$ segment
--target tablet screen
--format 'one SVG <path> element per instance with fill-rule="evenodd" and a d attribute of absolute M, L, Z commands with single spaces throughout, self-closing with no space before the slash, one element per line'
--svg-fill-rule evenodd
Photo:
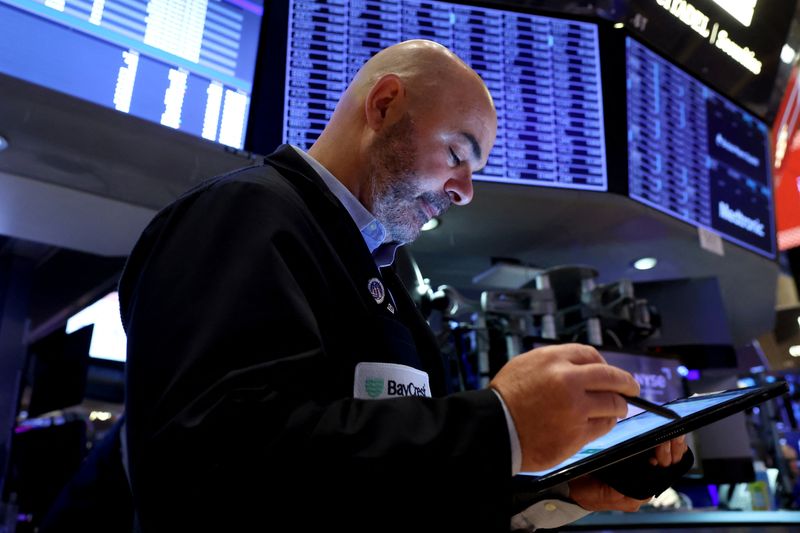
<path fill-rule="evenodd" d="M 539 477 L 564 468 L 605 450 L 613 446 L 632 439 L 668 424 L 679 424 L 680 421 L 671 420 L 649 412 L 641 412 L 633 416 L 619 421 L 610 432 L 586 445 L 577 453 L 563 462 L 549 469 L 535 472 L 522 472 L 520 474 Z M 668 403 L 669 408 L 676 412 L 682 417 L 686 417 L 752 393 L 752 387 L 744 389 L 697 395 L 673 401 Z"/>

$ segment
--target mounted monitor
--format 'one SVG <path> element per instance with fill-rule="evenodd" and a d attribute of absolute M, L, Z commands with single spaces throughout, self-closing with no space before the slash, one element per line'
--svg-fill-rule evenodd
<path fill-rule="evenodd" d="M 629 196 L 636 200 L 698 227 L 709 229 L 730 241 L 773 259 L 776 251 L 769 134 L 766 124 L 629 36 L 626 43 Z"/>
<path fill-rule="evenodd" d="M 498 115 L 498 137 L 486 168 L 474 179 L 507 183 L 599 191 L 608 190 L 598 29 L 595 23 L 445 2 L 410 0 L 347 2 L 315 0 L 289 0 L 283 141 L 307 149 L 322 131 L 344 89 L 363 63 L 382 48 L 404 40 L 418 38 L 434 40 L 452 49 L 481 75 L 495 99 Z"/>
<path fill-rule="evenodd" d="M 778 104 L 774 88 L 785 84 L 797 44 L 797 36 L 792 28 L 797 0 L 628 0 L 616 3 L 625 5 L 627 27 L 645 42 L 653 46 L 685 69 L 764 120 L 771 122 Z"/>
<path fill-rule="evenodd" d="M 60 0 L 0 0 L 0 72 L 234 148 L 242 148 L 248 114 L 263 7 L 262 0 L 205 0 L 194 2 L 119 0 L 84 2 Z"/>

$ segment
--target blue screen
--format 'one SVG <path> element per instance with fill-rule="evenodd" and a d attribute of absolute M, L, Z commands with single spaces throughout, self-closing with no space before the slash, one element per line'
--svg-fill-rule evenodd
<path fill-rule="evenodd" d="M 232 147 L 242 148 L 249 105 L 263 6 L 262 0 L 194 1 L 152 0 L 48 0 L 42 1 L 0 0 L 0 72 Z"/>
<path fill-rule="evenodd" d="M 768 257 L 775 256 L 774 204 L 771 186 L 768 130 L 765 124 L 634 40 L 629 38 L 626 43 L 627 69 L 627 103 L 629 162 L 629 193 L 632 198 L 692 224 L 712 230 L 729 240 Z"/>
<path fill-rule="evenodd" d="M 474 179 L 531 185 L 607 191 L 606 160 L 597 26 L 589 23 L 434 1 L 402 0 L 361 1 L 333 0 L 290 0 L 283 141 L 307 149 L 322 131 L 338 99 L 362 64 L 382 48 L 407 39 L 423 38 L 437 41 L 455 52 L 481 75 L 494 98 L 498 113 L 498 132 L 495 146 L 484 170 Z"/>

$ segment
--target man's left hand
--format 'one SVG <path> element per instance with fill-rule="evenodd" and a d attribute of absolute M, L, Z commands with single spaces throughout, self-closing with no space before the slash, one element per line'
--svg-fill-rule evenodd
<path fill-rule="evenodd" d="M 625 496 L 616 490 L 589 474 L 578 478 L 569 482 L 570 498 L 583 508 L 589 511 L 613 511 L 635 512 L 639 510 L 640 506 L 648 502 L 653 498 L 639 500 Z"/>
<path fill-rule="evenodd" d="M 590 511 L 613 511 L 636 512 L 644 504 L 649 502 L 652 498 L 641 500 L 628 497 L 589 474 L 569 482 L 570 498 L 583 508 Z M 688 447 L 685 442 L 685 436 L 681 436 L 659 445 L 653 449 L 653 456 L 650 460 L 650 465 L 666 467 L 680 462 Z"/>
<path fill-rule="evenodd" d="M 685 442 L 685 434 L 676 438 L 661 444 L 654 448 L 654 454 L 649 463 L 654 466 L 659 466 L 666 467 L 680 462 L 683 456 L 689 447 Z"/>

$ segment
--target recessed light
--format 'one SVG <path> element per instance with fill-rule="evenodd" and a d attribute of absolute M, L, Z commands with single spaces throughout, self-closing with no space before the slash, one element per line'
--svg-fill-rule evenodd
<path fill-rule="evenodd" d="M 645 270 L 649 270 L 653 268 L 657 265 L 657 259 L 653 257 L 643 257 L 633 262 L 633 267 L 638 270 L 644 271 Z"/>
<path fill-rule="evenodd" d="M 800 357 L 800 345 L 794 345 L 789 348 L 789 354 L 793 357 Z"/>
<path fill-rule="evenodd" d="M 434 229 L 438 227 L 440 223 L 439 219 L 435 217 L 434 217 L 429 220 L 421 227 L 421 231 L 429 231 Z"/>
<path fill-rule="evenodd" d="M 780 57 L 783 62 L 787 64 L 793 63 L 796 53 L 792 47 L 785 43 L 781 51 Z"/>
<path fill-rule="evenodd" d="M 620 22 L 616 23 L 615 23 L 613 27 L 616 29 L 620 29 L 624 28 L 624 23 Z"/>

